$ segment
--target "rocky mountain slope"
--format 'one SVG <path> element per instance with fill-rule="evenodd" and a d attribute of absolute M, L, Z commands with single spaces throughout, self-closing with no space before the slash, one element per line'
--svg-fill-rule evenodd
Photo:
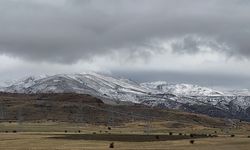
<path fill-rule="evenodd" d="M 198 126 L 203 127 L 216 127 L 223 128 L 232 126 L 232 124 L 229 120 L 209 117 L 205 115 L 201 115 L 173 110 L 164 110 L 156 108 L 144 107 L 146 106 L 138 104 L 136 105 L 120 105 L 114 106 L 105 104 L 101 100 L 90 95 L 70 93 L 60 93 L 38 94 L 27 94 L 5 93 L 0 93 L 0 122 L 16 122 L 20 123 L 25 122 L 59 122 L 82 123 L 101 125 L 114 126 L 137 121 L 144 122 L 148 120 L 159 122 L 159 121 L 164 122 L 164 127 L 168 126 L 174 128 Z M 5 129 L 0 129 L 3 133 Z"/>
<path fill-rule="evenodd" d="M 197 85 L 183 84 L 170 84 L 165 82 L 137 83 L 127 79 L 113 77 L 108 75 L 104 75 L 95 73 L 84 73 L 80 74 L 63 74 L 48 76 L 42 76 L 34 77 L 36 76 L 27 77 L 9 84 L 7 86 L 0 88 L 1 92 L 16 93 L 34 94 L 41 93 L 69 93 L 88 94 L 99 98 L 104 101 L 108 100 L 116 103 L 127 102 L 142 104 L 154 107 L 177 109 L 193 112 L 208 114 L 212 116 L 234 118 L 238 118 L 250 120 L 250 97 L 244 91 L 244 95 L 240 95 L 240 92 L 228 92 L 224 93 L 219 91 Z"/>
<path fill-rule="evenodd" d="M 157 81 L 159 82 L 143 83 L 142 82 L 141 86 L 144 87 L 159 91 L 161 93 L 169 93 L 181 96 L 222 96 L 225 94 L 223 93 L 215 90 L 209 89 L 211 88 L 202 87 L 197 85 L 185 84 L 174 84 L 168 83 L 164 81 Z"/>

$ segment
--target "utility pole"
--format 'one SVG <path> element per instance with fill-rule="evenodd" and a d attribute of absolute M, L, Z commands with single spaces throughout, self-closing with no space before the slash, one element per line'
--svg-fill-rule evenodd
<path fill-rule="evenodd" d="M 115 90 L 116 94 L 115 97 L 111 96 L 115 104 L 113 105 L 112 104 L 108 115 L 108 121 L 109 119 L 108 124 L 109 126 L 114 127 L 115 123 L 115 121 L 114 117 L 115 119 L 114 115 L 114 105 L 119 104 L 120 102 L 118 97 L 119 91 L 119 86 L 117 85 L 115 86 Z"/>
<path fill-rule="evenodd" d="M 0 120 L 4 120 L 6 116 L 6 112 L 4 104 L 0 104 Z"/>
<path fill-rule="evenodd" d="M 133 112 L 130 113 L 131 117 L 131 122 L 134 122 L 135 120 L 133 114 Z"/>
<path fill-rule="evenodd" d="M 145 117 L 145 124 L 144 131 L 147 135 L 148 134 L 151 132 L 151 119 L 149 115 L 149 112 L 148 112 Z"/>
<path fill-rule="evenodd" d="M 23 119 L 22 108 L 20 108 L 17 115 L 17 121 L 19 125 L 21 125 L 23 121 Z"/>
<path fill-rule="evenodd" d="M 114 125 L 114 109 L 112 104 L 109 112 L 108 115 L 108 126 L 113 127 Z"/>
<path fill-rule="evenodd" d="M 86 120 L 87 118 L 84 113 L 84 108 L 85 107 L 81 106 L 80 115 L 80 123 L 85 125 L 86 124 Z"/>
<path fill-rule="evenodd" d="M 19 108 L 19 109 L 17 113 L 17 118 L 18 130 L 21 131 L 22 127 L 23 126 L 21 126 L 23 121 L 24 117 L 23 118 L 22 108 Z"/>

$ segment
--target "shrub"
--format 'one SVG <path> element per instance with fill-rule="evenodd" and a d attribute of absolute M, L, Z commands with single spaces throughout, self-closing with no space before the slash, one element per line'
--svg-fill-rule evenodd
<path fill-rule="evenodd" d="M 178 134 L 181 136 L 184 134 L 180 133 Z"/>
<path fill-rule="evenodd" d="M 247 137 L 250 138 L 250 136 Z"/>
<path fill-rule="evenodd" d="M 156 135 L 155 137 L 158 141 L 160 139 L 159 135 Z"/>
<path fill-rule="evenodd" d="M 190 137 L 194 137 L 194 134 L 190 134 Z"/>
<path fill-rule="evenodd" d="M 110 143 L 109 148 L 114 148 L 114 143 L 112 143 L 114 142 Z"/>
<path fill-rule="evenodd" d="M 108 130 L 111 130 L 111 127 L 108 127 Z"/>
<path fill-rule="evenodd" d="M 13 133 L 16 133 L 18 131 L 14 130 L 13 129 Z"/>
<path fill-rule="evenodd" d="M 194 140 L 190 140 L 190 144 L 194 144 L 195 141 Z"/>
<path fill-rule="evenodd" d="M 67 133 L 69 131 L 66 130 L 63 132 Z"/>
<path fill-rule="evenodd" d="M 169 132 L 169 135 L 173 135 L 173 133 L 171 132 Z"/>
<path fill-rule="evenodd" d="M 232 133 L 231 137 L 235 137 L 234 133 L 233 135 Z"/>
<path fill-rule="evenodd" d="M 96 132 L 93 132 L 93 134 L 96 134 Z"/>
<path fill-rule="evenodd" d="M 78 133 L 81 133 L 80 129 L 79 131 L 78 129 Z"/>

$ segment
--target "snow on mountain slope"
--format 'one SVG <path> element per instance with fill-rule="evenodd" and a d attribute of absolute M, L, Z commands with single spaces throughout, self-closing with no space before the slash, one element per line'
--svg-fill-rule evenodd
<path fill-rule="evenodd" d="M 157 81 L 159 82 L 143 83 L 140 85 L 143 87 L 145 87 L 165 93 L 169 93 L 181 96 L 222 96 L 225 95 L 221 92 L 211 89 L 205 87 L 197 86 L 199 85 L 183 84 L 170 84 L 166 82 L 162 81 Z"/>
<path fill-rule="evenodd" d="M 63 74 L 48 76 L 49 75 L 37 76 L 32 76 L 21 79 L 14 82 L 5 87 L 5 92 L 30 93 L 43 93 L 53 92 L 57 93 L 62 92 L 73 92 L 80 93 L 97 92 L 102 95 L 107 95 L 112 96 L 115 98 L 119 97 L 120 93 L 128 93 L 137 95 L 138 94 L 165 94 L 163 93 L 173 94 L 179 96 L 221 96 L 225 95 L 221 92 L 204 87 L 188 84 L 170 84 L 163 81 L 154 82 L 148 83 L 143 83 L 139 84 L 127 79 L 117 78 L 105 75 L 94 73 L 84 73 L 80 74 Z"/>
<path fill-rule="evenodd" d="M 140 87 L 140 85 L 134 82 L 123 79 L 119 79 L 104 75 L 93 73 L 84 73 L 82 74 L 62 74 L 50 76 L 38 77 L 33 77 L 35 76 L 25 78 L 20 80 L 9 86 L 5 88 L 5 92 L 18 93 L 72 93 L 70 92 L 77 93 L 81 93 L 110 98 L 113 99 L 118 99 L 122 101 L 130 101 L 137 102 L 136 95 L 144 94 L 149 92 L 147 89 Z"/>
<path fill-rule="evenodd" d="M 117 102 L 123 101 L 142 104 L 155 107 L 170 108 L 179 109 L 214 115 L 222 117 L 229 116 L 241 116 L 246 117 L 248 112 L 250 109 L 250 96 L 241 96 L 232 94 L 224 93 L 208 88 L 195 85 L 185 84 L 172 84 L 162 81 L 147 83 L 143 83 L 139 84 L 130 80 L 121 78 L 112 77 L 112 76 L 94 73 L 83 73 L 81 74 L 65 74 L 37 76 L 30 76 L 13 82 L 4 87 L 0 88 L 0 91 L 15 93 L 72 93 L 89 94 L 100 98 L 104 100 L 113 100 L 113 102 Z M 250 117 L 250 110 L 249 115 Z"/>
<path fill-rule="evenodd" d="M 14 83 L 18 81 L 13 80 L 9 80 L 7 81 L 0 81 L 0 92 L 1 92 L 5 91 L 5 88 L 10 86 L 14 84 Z"/>
<path fill-rule="evenodd" d="M 238 96 L 250 96 L 250 90 L 248 89 L 243 89 L 239 90 L 235 90 L 227 91 L 227 95 Z"/>

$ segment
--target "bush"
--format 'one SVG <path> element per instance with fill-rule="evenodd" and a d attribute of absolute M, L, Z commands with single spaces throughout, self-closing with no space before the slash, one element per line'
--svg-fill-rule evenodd
<path fill-rule="evenodd" d="M 250 136 L 247 137 L 250 138 Z"/>
<path fill-rule="evenodd" d="M 181 136 L 184 134 L 180 133 L 178 134 Z"/>
<path fill-rule="evenodd" d="M 18 131 L 14 130 L 13 129 L 13 133 L 16 133 Z"/>
<path fill-rule="evenodd" d="M 169 135 L 173 135 L 173 133 L 171 132 L 169 132 Z"/>
<path fill-rule="evenodd" d="M 190 144 L 194 144 L 195 141 L 194 140 L 190 140 Z"/>
<path fill-rule="evenodd" d="M 110 143 L 109 148 L 114 148 L 114 143 L 112 143 L 114 142 Z"/>
<path fill-rule="evenodd" d="M 66 130 L 63 132 L 67 133 L 69 131 Z"/>
<path fill-rule="evenodd" d="M 235 137 L 234 133 L 233 135 L 232 133 L 231 137 Z"/>
<path fill-rule="evenodd" d="M 158 141 L 160 139 L 159 135 L 156 135 L 155 137 Z"/>
<path fill-rule="evenodd" d="M 194 137 L 194 134 L 190 134 L 190 137 Z"/>
<path fill-rule="evenodd" d="M 93 132 L 93 134 L 96 134 L 96 132 Z"/>
<path fill-rule="evenodd" d="M 108 127 L 108 130 L 111 130 L 111 127 Z"/>
<path fill-rule="evenodd" d="M 79 131 L 78 129 L 78 133 L 81 133 L 80 129 Z"/>

